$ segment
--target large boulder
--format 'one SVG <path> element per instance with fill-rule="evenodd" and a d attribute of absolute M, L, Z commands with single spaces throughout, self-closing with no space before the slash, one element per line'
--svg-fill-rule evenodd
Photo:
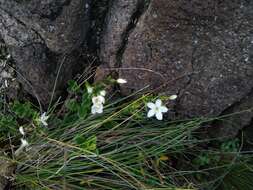
<path fill-rule="evenodd" d="M 127 94 L 148 86 L 148 90 L 159 89 L 159 93 L 172 94 L 177 93 L 179 97 L 175 105 L 175 110 L 180 116 L 187 117 L 209 116 L 214 117 L 230 111 L 249 109 L 249 105 L 253 105 L 252 98 L 246 98 L 252 93 L 253 85 L 253 15 L 253 1 L 243 0 L 189 0 L 152 0 L 148 1 L 142 0 L 115 0 L 109 11 L 103 35 L 101 39 L 101 60 L 103 64 L 98 70 L 99 74 L 116 70 L 121 78 L 127 79 L 128 83 L 122 86 L 122 92 Z M 249 111 L 242 124 L 247 125 L 251 120 L 253 113 Z"/>
<path fill-rule="evenodd" d="M 59 91 L 71 77 L 77 57 L 77 51 L 82 43 L 84 42 L 89 24 L 89 0 L 0 0 L 0 35 L 8 47 L 13 58 L 16 64 L 18 78 L 28 92 L 34 95 L 45 104 L 49 102 L 53 90 Z M 55 89 L 54 85 L 57 77 L 57 84 Z"/>

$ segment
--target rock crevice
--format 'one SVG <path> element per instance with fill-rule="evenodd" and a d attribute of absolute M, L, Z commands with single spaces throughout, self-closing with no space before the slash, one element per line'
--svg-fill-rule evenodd
<path fill-rule="evenodd" d="M 130 21 L 126 27 L 121 35 L 121 44 L 116 53 L 116 62 L 115 67 L 119 68 L 120 67 L 122 66 L 122 57 L 123 55 L 128 42 L 128 39 L 131 33 L 134 29 L 138 23 L 138 22 L 140 18 L 145 12 L 147 10 L 150 3 L 150 0 L 148 1 L 144 0 L 140 0 L 138 1 L 137 2 L 136 7 L 129 20 Z"/>
<path fill-rule="evenodd" d="M 139 19 L 143 14 L 149 5 L 149 1 L 141 0 L 116 0 L 112 2 L 112 3 L 108 11 L 103 34 L 102 33 L 101 45 L 100 47 L 101 51 L 100 56 L 103 63 L 112 68 L 119 67 L 121 66 L 122 54 L 123 56 L 125 48 L 127 45 L 128 37 L 135 27 Z"/>

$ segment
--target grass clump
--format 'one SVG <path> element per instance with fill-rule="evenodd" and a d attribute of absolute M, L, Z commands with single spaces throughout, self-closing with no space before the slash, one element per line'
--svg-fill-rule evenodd
<path fill-rule="evenodd" d="M 16 172 L 13 176 L 13 186 L 17 189 L 47 189 L 57 190 L 64 189 L 81 190 L 85 189 L 118 190 L 155 190 L 232 189 L 244 189 L 251 188 L 253 179 L 251 154 L 242 153 L 242 140 L 232 140 L 220 143 L 217 139 L 207 139 L 199 138 L 199 129 L 205 124 L 219 118 L 199 118 L 181 121 L 159 121 L 154 118 L 147 118 L 147 109 L 146 104 L 159 98 L 165 101 L 170 97 L 158 97 L 148 94 L 142 95 L 138 98 L 128 97 L 121 99 L 111 96 L 106 96 L 106 100 L 101 114 L 91 114 L 91 109 L 93 102 L 93 97 L 100 96 L 100 92 L 106 89 L 115 80 L 109 79 L 106 81 L 92 86 L 86 82 L 79 84 L 74 81 L 69 81 L 69 95 L 66 101 L 57 103 L 46 112 L 48 126 L 44 126 L 41 120 L 42 110 L 27 102 L 16 102 L 9 104 L 9 108 L 0 121 L 1 143 L 5 147 L 5 152 L 9 154 L 9 158 L 1 158 L 13 161 L 16 165 Z M 25 138 L 29 144 L 20 154 L 15 155 L 14 151 L 20 147 L 20 138 Z M 25 135 L 20 134 L 19 129 L 20 125 L 24 129 Z M 234 179 L 240 178 L 240 181 Z"/>

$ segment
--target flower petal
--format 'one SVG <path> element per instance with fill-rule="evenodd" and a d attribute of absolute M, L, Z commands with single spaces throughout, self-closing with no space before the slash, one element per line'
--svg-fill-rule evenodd
<path fill-rule="evenodd" d="M 91 112 L 92 114 L 96 114 L 96 106 L 94 104 L 91 108 Z"/>
<path fill-rule="evenodd" d="M 24 129 L 21 125 L 21 127 L 19 127 L 19 131 L 24 137 L 25 134 Z"/>
<path fill-rule="evenodd" d="M 17 155 L 19 155 L 24 149 L 25 148 L 29 146 L 29 143 L 27 142 L 28 141 L 22 138 L 19 140 L 21 140 L 21 144 L 19 148 L 16 150 L 14 154 Z"/>
<path fill-rule="evenodd" d="M 175 100 L 177 97 L 177 95 L 172 95 L 168 98 L 171 100 Z"/>
<path fill-rule="evenodd" d="M 49 116 L 45 116 L 44 119 L 46 122 L 49 118 Z"/>
<path fill-rule="evenodd" d="M 147 117 L 149 118 L 154 116 L 155 114 L 155 110 L 151 109 L 152 110 L 148 111 Z"/>
<path fill-rule="evenodd" d="M 29 144 L 25 139 L 21 138 L 20 141 L 21 139 L 21 147 L 25 147 L 29 146 Z"/>
<path fill-rule="evenodd" d="M 106 92 L 107 91 L 104 90 L 100 91 L 100 95 L 103 96 L 107 95 L 106 94 Z"/>
<path fill-rule="evenodd" d="M 88 86 L 87 89 L 88 94 L 92 94 L 93 92 L 93 87 Z"/>
<path fill-rule="evenodd" d="M 117 83 L 122 84 L 128 83 L 127 82 L 125 79 L 119 78 L 117 79 Z"/>
<path fill-rule="evenodd" d="M 159 108 L 160 112 L 164 113 L 168 112 L 168 108 L 166 106 L 162 106 Z"/>
<path fill-rule="evenodd" d="M 94 114 L 99 113 L 103 113 L 103 105 L 101 104 L 94 104 L 91 109 L 91 113 Z"/>
<path fill-rule="evenodd" d="M 99 95 L 100 96 L 96 96 L 92 97 L 92 103 L 95 105 L 99 104 L 103 104 L 105 102 L 105 98 L 103 96 Z"/>
<path fill-rule="evenodd" d="M 162 112 L 156 112 L 156 117 L 158 120 L 162 120 L 163 119 L 163 115 Z"/>
<path fill-rule="evenodd" d="M 162 101 L 159 99 L 157 99 L 155 104 L 156 104 L 157 107 L 160 107 L 162 105 Z"/>
<path fill-rule="evenodd" d="M 45 118 L 46 114 L 46 112 L 44 112 L 41 116 L 41 118 Z"/>
<path fill-rule="evenodd" d="M 148 104 L 147 102 L 147 107 L 151 108 L 149 109 L 154 109 L 156 106 L 154 103 L 150 102 Z"/>
<path fill-rule="evenodd" d="M 101 105 L 101 106 L 97 108 L 97 113 L 101 114 L 102 112 L 103 114 L 103 105 Z"/>
<path fill-rule="evenodd" d="M 45 121 L 50 117 L 46 115 L 46 112 L 45 112 L 41 115 L 40 119 Z"/>
<path fill-rule="evenodd" d="M 41 122 L 44 126 L 48 126 L 48 124 L 45 120 L 41 120 Z"/>
<path fill-rule="evenodd" d="M 98 96 L 99 100 L 101 103 L 101 104 L 105 103 L 105 98 L 102 96 Z"/>
<path fill-rule="evenodd" d="M 97 96 L 93 96 L 95 97 L 92 97 L 92 102 L 93 104 L 97 104 L 98 100 Z"/>

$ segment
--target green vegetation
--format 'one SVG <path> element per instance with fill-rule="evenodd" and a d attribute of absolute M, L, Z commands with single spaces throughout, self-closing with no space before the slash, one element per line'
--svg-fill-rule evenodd
<path fill-rule="evenodd" d="M 92 190 L 96 189 L 109 190 L 191 190 L 199 189 L 208 190 L 218 189 L 223 190 L 250 190 L 253 186 L 253 161 L 251 152 L 243 152 L 243 135 L 239 138 L 221 141 L 223 139 L 208 139 L 203 137 L 201 130 L 205 124 L 224 118 L 197 118 L 189 120 L 175 121 L 165 120 L 159 121 L 154 118 L 147 118 L 148 107 L 147 103 L 160 99 L 164 102 L 170 103 L 170 97 L 157 97 L 151 94 L 145 94 L 139 92 L 128 97 L 121 98 L 115 94 L 106 95 L 105 104 L 103 97 L 97 98 L 99 105 L 95 105 L 95 112 L 104 112 L 91 114 L 94 103 L 93 97 L 101 96 L 101 91 L 105 90 L 110 91 L 111 87 L 116 81 L 110 78 L 103 82 L 91 85 L 86 81 L 70 81 L 68 90 L 69 96 L 62 102 L 58 101 L 45 112 L 29 101 L 6 101 L 4 93 L 1 97 L 0 108 L 0 151 L 6 154 L 1 154 L 0 159 L 13 162 L 16 166 L 16 172 L 10 178 L 14 189 L 35 190 Z"/>
<path fill-rule="evenodd" d="M 176 189 L 180 190 L 187 189 L 243 189 L 248 190 L 253 186 L 252 160 L 249 154 L 244 154 L 241 150 L 243 142 L 238 139 L 221 142 L 216 139 L 202 139 L 199 130 L 203 125 L 219 118 L 208 119 L 203 118 L 181 121 L 163 121 L 147 118 L 147 103 L 158 98 L 149 94 L 141 95 L 136 100 L 135 95 L 121 99 L 112 96 L 107 98 L 102 114 L 91 114 L 92 97 L 96 96 L 111 83 L 116 81 L 109 79 L 93 86 L 92 93 L 86 90 L 92 88 L 86 81 L 79 84 L 74 81 L 69 81 L 69 96 L 65 102 L 58 102 L 47 111 L 49 119 L 45 119 L 49 126 L 43 126 L 40 117 L 43 112 L 29 102 L 20 102 L 16 101 L 4 106 L 9 107 L 1 115 L 0 121 L 1 147 L 5 147 L 5 152 L 9 154 L 9 158 L 4 157 L 0 159 L 12 160 L 17 166 L 16 172 L 13 183 L 15 189 L 100 189 L 108 190 L 128 189 L 149 189 L 155 190 Z M 20 147 L 20 138 L 25 138 L 29 144 L 18 155 L 12 153 Z M 19 126 L 23 127 L 25 135 L 20 134 Z M 169 97 L 158 97 L 165 101 Z"/>

